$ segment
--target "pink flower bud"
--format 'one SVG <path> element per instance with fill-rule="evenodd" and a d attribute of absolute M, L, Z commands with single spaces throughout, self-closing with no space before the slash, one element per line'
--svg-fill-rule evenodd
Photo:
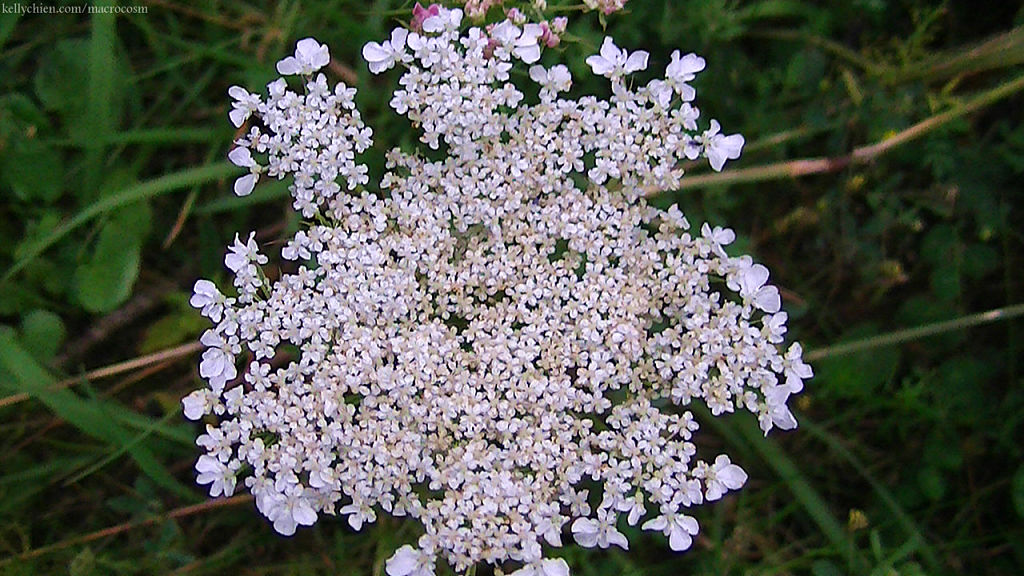
<path fill-rule="evenodd" d="M 413 18 L 410 24 L 411 29 L 416 32 L 421 32 L 423 21 L 430 17 L 438 15 L 440 10 L 440 4 L 431 4 L 428 8 L 424 8 L 418 1 L 413 8 Z"/>

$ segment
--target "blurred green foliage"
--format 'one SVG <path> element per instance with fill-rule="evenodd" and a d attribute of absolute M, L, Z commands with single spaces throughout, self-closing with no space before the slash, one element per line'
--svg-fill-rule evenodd
<path fill-rule="evenodd" d="M 310 34 L 331 46 L 336 75 L 354 69 L 360 107 L 378 142 L 413 147 L 417 136 L 385 106 L 397 76 L 371 77 L 360 63 L 360 47 L 408 17 L 411 2 L 281 2 L 141 0 L 146 15 L 0 15 L 0 475 L 0 574 L 378 574 L 392 549 L 415 536 L 412 525 L 385 518 L 359 535 L 332 519 L 287 540 L 274 534 L 249 503 L 169 517 L 167 512 L 205 500 L 192 481 L 194 427 L 181 419 L 178 398 L 199 384 L 193 366 L 167 362 L 109 380 L 74 379 L 72 388 L 53 389 L 60 378 L 195 340 L 205 325 L 186 304 L 195 277 L 221 277 L 223 248 L 238 230 L 256 229 L 271 244 L 294 226 L 282 185 L 267 184 L 245 199 L 230 196 L 228 85 L 260 87 L 274 77 L 273 63 Z M 767 263 L 782 290 L 793 336 L 821 352 L 814 379 L 798 402 L 801 429 L 764 439 L 742 414 L 708 423 L 752 477 L 748 489 L 698 513 L 704 532 L 691 552 L 672 555 L 662 539 L 627 531 L 634 550 L 603 552 L 565 548 L 575 574 L 1011 574 L 1024 572 L 1024 398 L 1021 324 L 1018 319 L 847 355 L 828 355 L 829 346 L 1023 302 L 1024 130 L 1020 95 L 990 103 L 863 163 L 795 179 L 773 179 L 661 194 L 655 204 L 679 203 L 691 221 L 732 226 L 740 236 L 739 248 Z M 582 64 L 608 30 L 621 46 L 651 51 L 651 70 L 663 69 L 673 48 L 705 55 L 709 67 L 696 81 L 704 114 L 747 136 L 745 156 L 724 172 L 802 158 L 842 158 L 857 147 L 877 143 L 1024 73 L 1024 11 L 1013 2 L 894 0 L 819 1 L 632 0 L 622 15 L 573 17 L 570 41 L 544 55 L 546 63 L 568 56 L 579 93 L 608 91 Z M 371 173 L 382 174 L 383 155 L 370 156 Z M 88 535 L 131 522 L 114 536 Z"/>

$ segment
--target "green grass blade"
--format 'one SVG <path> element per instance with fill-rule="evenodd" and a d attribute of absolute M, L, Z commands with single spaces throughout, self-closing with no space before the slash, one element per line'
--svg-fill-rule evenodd
<path fill-rule="evenodd" d="M 241 197 L 233 195 L 215 199 L 195 209 L 195 214 L 208 215 L 239 210 L 246 207 L 279 200 L 289 195 L 288 182 L 283 180 L 271 180 L 265 183 L 261 182 L 250 195 Z"/>
<path fill-rule="evenodd" d="M 867 566 L 843 525 L 832 513 L 826 501 L 813 487 L 812 483 L 800 471 L 798 467 L 780 447 L 774 438 L 766 438 L 752 420 L 744 418 L 730 418 L 728 422 L 712 417 L 706 409 L 701 408 L 696 410 L 706 417 L 701 419 L 701 423 L 709 424 L 719 432 L 736 439 L 736 435 L 767 464 L 787 487 L 837 552 L 844 556 L 848 555 L 853 558 L 858 568 Z"/>
<path fill-rule="evenodd" d="M 72 231 L 100 215 L 134 202 L 178 190 L 184 189 L 237 174 L 239 169 L 227 162 L 221 162 L 166 175 L 152 180 L 128 187 L 122 190 L 104 197 L 81 211 L 27 249 L 21 257 L 4 274 L 0 279 L 0 283 L 6 282 L 44 251 L 56 243 Z"/>
<path fill-rule="evenodd" d="M 87 149 L 85 166 L 86 170 L 85 185 L 89 188 L 94 188 L 99 185 L 104 163 L 104 147 L 102 142 L 116 130 L 116 121 L 113 108 L 115 98 L 116 34 L 116 14 L 98 11 L 91 16 L 91 34 L 88 57 L 89 75 L 89 85 L 87 89 L 87 113 L 88 133 L 97 138 Z M 104 5 L 104 2 L 96 2 L 97 5 Z"/>
<path fill-rule="evenodd" d="M 134 445 L 131 433 L 119 425 L 111 415 L 125 410 L 116 404 L 92 399 L 83 399 L 67 389 L 51 389 L 56 382 L 55 378 L 37 363 L 18 343 L 11 329 L 0 330 L 0 366 L 14 377 L 14 381 L 7 384 L 11 388 L 33 396 L 58 416 L 86 434 L 106 442 L 112 446 L 123 448 L 135 461 L 143 472 L 159 485 L 189 500 L 195 499 L 195 493 L 172 476 L 164 465 L 158 461 L 145 445 Z"/>
<path fill-rule="evenodd" d="M 115 461 L 123 455 L 129 452 L 131 448 L 138 446 L 156 431 L 158 425 L 165 424 L 170 420 L 180 416 L 176 413 L 170 413 L 161 420 L 152 422 L 152 424 L 138 434 L 127 443 L 121 446 L 115 451 L 109 453 L 102 458 L 83 469 L 70 478 L 64 481 L 64 485 L 72 485 L 96 472 L 111 463 Z"/>
<path fill-rule="evenodd" d="M 800 426 L 813 436 L 825 443 L 834 453 L 848 462 L 867 482 L 901 527 L 906 533 L 911 543 L 915 545 L 931 571 L 936 573 L 940 571 L 940 565 L 937 554 L 928 543 L 920 529 L 907 512 L 901 507 L 896 499 L 883 483 L 877 480 L 864 464 L 833 435 L 823 428 L 805 417 L 800 417 Z"/>
<path fill-rule="evenodd" d="M 129 410 L 111 414 L 111 417 L 126 426 L 143 432 L 150 431 L 154 434 L 175 442 L 180 445 L 190 447 L 194 446 L 195 432 L 190 424 L 185 424 L 183 414 L 179 412 L 172 412 L 163 420 L 157 421 Z M 180 422 L 177 426 L 168 424 L 170 422 Z"/>
<path fill-rule="evenodd" d="M 39 493 L 53 483 L 55 479 L 92 461 L 92 456 L 81 456 L 59 457 L 54 458 L 32 466 L 6 470 L 0 478 L 0 492 L 3 496 L 0 500 L 0 517 L 7 517 L 19 509 L 24 503 L 29 502 Z"/>
<path fill-rule="evenodd" d="M 229 130 L 221 129 L 190 127 L 175 128 L 171 127 L 158 127 L 132 130 L 123 130 L 108 135 L 102 139 L 90 137 L 88 142 L 81 138 L 67 138 L 48 140 L 42 140 L 44 144 L 67 147 L 86 147 L 97 142 L 106 145 L 126 145 L 151 144 L 169 146 L 191 143 L 208 143 L 222 139 L 226 141 L 230 140 L 232 134 Z"/>

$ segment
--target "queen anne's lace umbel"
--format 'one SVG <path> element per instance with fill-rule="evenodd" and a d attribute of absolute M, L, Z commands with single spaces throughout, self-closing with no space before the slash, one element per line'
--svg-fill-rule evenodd
<path fill-rule="evenodd" d="M 797 426 L 786 402 L 811 374 L 797 343 L 781 351 L 787 316 L 763 266 L 725 252 L 733 231 L 705 225 L 695 234 L 676 206 L 664 212 L 646 204 L 640 190 L 678 186 L 680 161 L 706 156 L 716 170 L 739 154 L 743 137 L 722 135 L 717 121 L 700 133 L 691 80 L 706 64 L 699 56 L 674 54 L 665 76 L 633 90 L 626 77 L 647 68 L 647 53 L 622 50 L 609 37 L 588 64 L 612 83 L 611 99 L 558 97 L 572 85 L 566 66 L 529 68 L 540 94 L 532 103 L 508 78 L 514 61 L 539 59 L 538 32 L 509 22 L 461 32 L 461 11 L 438 9 L 424 17 L 420 33 L 398 29 L 383 43 L 367 44 L 363 53 L 375 73 L 400 64 L 405 70 L 390 105 L 422 131 L 421 142 L 446 153 L 441 161 L 394 148 L 377 195 L 366 191 L 367 169 L 356 158 L 373 143 L 354 103 L 355 90 L 313 74 L 329 60 L 326 47 L 309 38 L 278 66 L 281 73 L 302 75 L 303 93 L 292 92 L 283 78 L 270 84 L 267 98 L 233 87 L 232 123 L 250 126 L 229 157 L 247 170 L 234 191 L 247 195 L 260 177 L 291 177 L 294 207 L 311 220 L 280 251 L 292 271 L 271 279 L 252 234 L 232 246 L 224 261 L 235 277 L 233 298 L 200 279 L 191 302 L 216 325 L 205 333 L 200 373 L 209 385 L 183 399 L 186 417 L 210 421 L 197 442 L 206 450 L 195 466 L 213 496 L 230 495 L 242 480 L 276 530 L 286 535 L 326 514 L 342 514 L 357 531 L 381 512 L 416 518 L 425 529 L 416 546 L 402 546 L 386 564 L 390 576 L 431 574 L 439 554 L 459 571 L 479 562 L 515 567 L 522 576 L 568 574 L 565 561 L 544 557 L 542 546 L 560 547 L 566 531 L 583 547 L 628 546 L 622 522 L 665 534 L 672 550 L 688 549 L 699 526 L 686 510 L 744 485 L 747 475 L 726 455 L 700 460 L 692 439 L 699 426 L 685 406 L 699 400 L 716 415 L 744 408 L 756 414 L 764 431 Z"/>

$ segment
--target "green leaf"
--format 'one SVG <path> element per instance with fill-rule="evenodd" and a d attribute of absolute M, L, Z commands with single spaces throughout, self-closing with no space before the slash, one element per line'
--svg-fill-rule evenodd
<path fill-rule="evenodd" d="M 973 279 L 980 279 L 992 272 L 998 267 L 1000 260 L 1000 256 L 997 250 L 989 245 L 981 244 L 972 244 L 965 249 L 962 268 L 963 273 Z"/>
<path fill-rule="evenodd" d="M 162 318 L 153 323 L 146 331 L 138 350 L 139 353 L 146 354 L 158 351 L 181 343 L 190 340 L 194 340 L 210 323 L 206 320 L 191 310 L 186 311 L 177 311 Z"/>
<path fill-rule="evenodd" d="M 56 415 L 84 433 L 107 443 L 115 450 L 124 450 L 147 476 L 161 486 L 191 500 L 194 496 L 194 491 L 181 484 L 153 454 L 146 445 L 119 424 L 119 415 L 132 412 L 117 404 L 93 398 L 83 398 L 68 389 L 55 387 L 56 382 L 53 376 L 39 365 L 31 355 L 18 344 L 12 329 L 0 327 L 0 374 L 8 373 L 12 381 L 2 383 L 5 387 L 34 397 Z M 160 423 L 132 413 L 151 422 L 149 429 L 155 431 L 160 427 Z"/>
<path fill-rule="evenodd" d="M 120 100 L 120 79 L 122 72 L 115 50 L 116 38 L 115 22 L 116 14 L 98 12 L 91 15 L 91 36 L 89 42 L 88 59 L 89 81 L 86 92 L 87 112 L 79 125 L 94 139 L 87 145 L 84 166 L 83 181 L 87 190 L 96 187 L 101 180 L 106 160 L 103 143 L 116 130 L 120 119 L 117 113 L 121 111 Z M 71 134 L 76 133 L 72 126 Z"/>
<path fill-rule="evenodd" d="M 827 500 L 816 488 L 807 475 L 803 473 L 797 464 L 783 449 L 774 438 L 766 438 L 752 419 L 737 419 L 730 422 L 728 427 L 719 418 L 705 417 L 702 423 L 707 423 L 721 434 L 727 427 L 734 431 L 738 431 L 750 448 L 756 452 L 786 486 L 836 550 L 840 550 L 850 555 L 851 559 L 861 560 L 854 543 L 840 521 L 836 518 Z M 706 416 L 708 412 L 702 406 L 698 411 Z"/>
<path fill-rule="evenodd" d="M 935 267 L 932 271 L 930 282 L 932 292 L 943 306 L 948 306 L 958 301 L 961 294 L 960 271 L 958 266 L 956 260 L 951 258 L 942 264 Z"/>
<path fill-rule="evenodd" d="M 11 93 L 11 94 L 0 97 L 0 138 L 6 138 L 18 130 L 30 130 L 41 135 L 46 135 L 50 127 L 49 121 L 45 113 L 39 109 L 33 99 L 21 93 Z"/>
<path fill-rule="evenodd" d="M 124 230 L 115 218 L 102 227 L 92 258 L 78 268 L 75 275 L 77 299 L 87 311 L 97 313 L 110 311 L 128 299 L 138 274 L 141 257 L 141 241 L 129 230 Z"/>
<path fill-rule="evenodd" d="M 913 542 L 932 571 L 938 571 L 939 562 L 937 553 L 929 544 L 915 520 L 903 507 L 887 485 L 874 476 L 869 467 L 851 452 L 838 437 L 808 418 L 798 415 L 802 428 L 825 443 L 836 454 L 851 465 L 869 484 L 877 497 L 884 505 L 893 519 L 903 528 L 909 542 Z"/>
<path fill-rule="evenodd" d="M 1024 464 L 1018 467 L 1012 481 L 1011 494 L 1013 504 L 1017 513 L 1020 517 L 1024 518 Z"/>
<path fill-rule="evenodd" d="M 21 324 L 21 341 L 29 352 L 39 361 L 45 363 L 50 361 L 56 354 L 64 340 L 66 333 L 64 325 L 60 317 L 56 314 L 47 310 L 33 310 L 25 315 Z"/>
<path fill-rule="evenodd" d="M 63 184 L 63 158 L 57 150 L 23 134 L 15 137 L 3 155 L 0 167 L 4 181 L 19 199 L 26 201 L 37 201 L 50 204 L 61 195 Z"/>
<path fill-rule="evenodd" d="M 22 310 L 31 306 L 34 300 L 39 299 L 35 291 L 28 288 L 25 284 L 21 283 L 16 284 L 12 283 L 10 284 L 0 284 L 0 315 L 6 315 L 13 316 L 18 314 Z"/>
<path fill-rule="evenodd" d="M 147 202 L 141 201 L 124 207 L 113 214 L 110 225 L 114 226 L 126 237 L 131 237 L 142 243 L 148 235 L 151 227 L 153 215 L 152 210 Z"/>
<path fill-rule="evenodd" d="M 0 49 L 5 45 L 8 38 L 9 38 L 21 16 L 21 12 L 17 12 L 12 14 L 4 12 L 5 13 L 0 13 Z"/>
<path fill-rule="evenodd" d="M 942 408 L 947 411 L 948 423 L 958 423 L 968 426 L 975 426 L 984 421 L 991 409 L 991 403 L 987 389 L 988 385 L 997 381 L 999 361 L 987 361 L 983 358 L 969 357 L 953 357 L 940 365 L 934 392 Z"/>
<path fill-rule="evenodd" d="M 955 229 L 951 226 L 943 224 L 934 227 L 927 233 L 922 242 L 921 251 L 920 251 L 922 259 L 936 266 L 948 262 L 955 253 L 957 246 L 957 241 L 958 237 Z"/>
<path fill-rule="evenodd" d="M 963 456 L 961 448 L 956 438 L 952 438 L 936 429 L 929 437 L 924 446 L 923 461 L 942 470 L 955 470 L 963 466 Z"/>
<path fill-rule="evenodd" d="M 813 49 L 805 49 L 795 54 L 786 70 L 785 87 L 802 94 L 811 94 L 816 93 L 825 73 L 827 60 L 820 51 Z"/>
<path fill-rule="evenodd" d="M 843 397 L 869 397 L 893 378 L 900 360 L 900 349 L 895 347 L 886 347 L 868 351 L 822 359 L 815 366 L 823 391 L 827 390 Z M 863 325 L 848 332 L 837 344 L 877 335 L 880 331 L 872 325 Z"/>
<path fill-rule="evenodd" d="M 100 199 L 87 207 L 70 219 L 21 250 L 17 260 L 12 267 L 5 272 L 0 283 L 6 282 L 44 251 L 56 243 L 72 231 L 100 215 L 125 205 L 168 192 L 190 187 L 237 173 L 238 169 L 230 163 L 222 162 L 167 175 L 147 182 L 132 186 Z"/>
<path fill-rule="evenodd" d="M 46 108 L 66 113 L 71 112 L 79 113 L 84 110 L 85 101 L 82 97 L 82 88 L 88 85 L 88 69 L 82 65 L 83 54 L 88 54 L 88 43 L 82 38 L 59 40 L 50 53 L 43 58 L 34 78 L 36 95 Z"/>
<path fill-rule="evenodd" d="M 942 499 L 946 493 L 946 482 L 940 471 L 933 467 L 928 466 L 920 469 L 917 476 L 918 484 L 925 496 L 930 500 L 934 502 Z"/>
<path fill-rule="evenodd" d="M 840 576 L 844 573 L 835 563 L 827 560 L 817 560 L 812 565 L 812 576 Z"/>
<path fill-rule="evenodd" d="M 91 576 L 95 574 L 97 569 L 97 564 L 95 555 L 90 547 L 86 546 L 72 559 L 68 566 L 68 570 L 69 576 Z"/>

